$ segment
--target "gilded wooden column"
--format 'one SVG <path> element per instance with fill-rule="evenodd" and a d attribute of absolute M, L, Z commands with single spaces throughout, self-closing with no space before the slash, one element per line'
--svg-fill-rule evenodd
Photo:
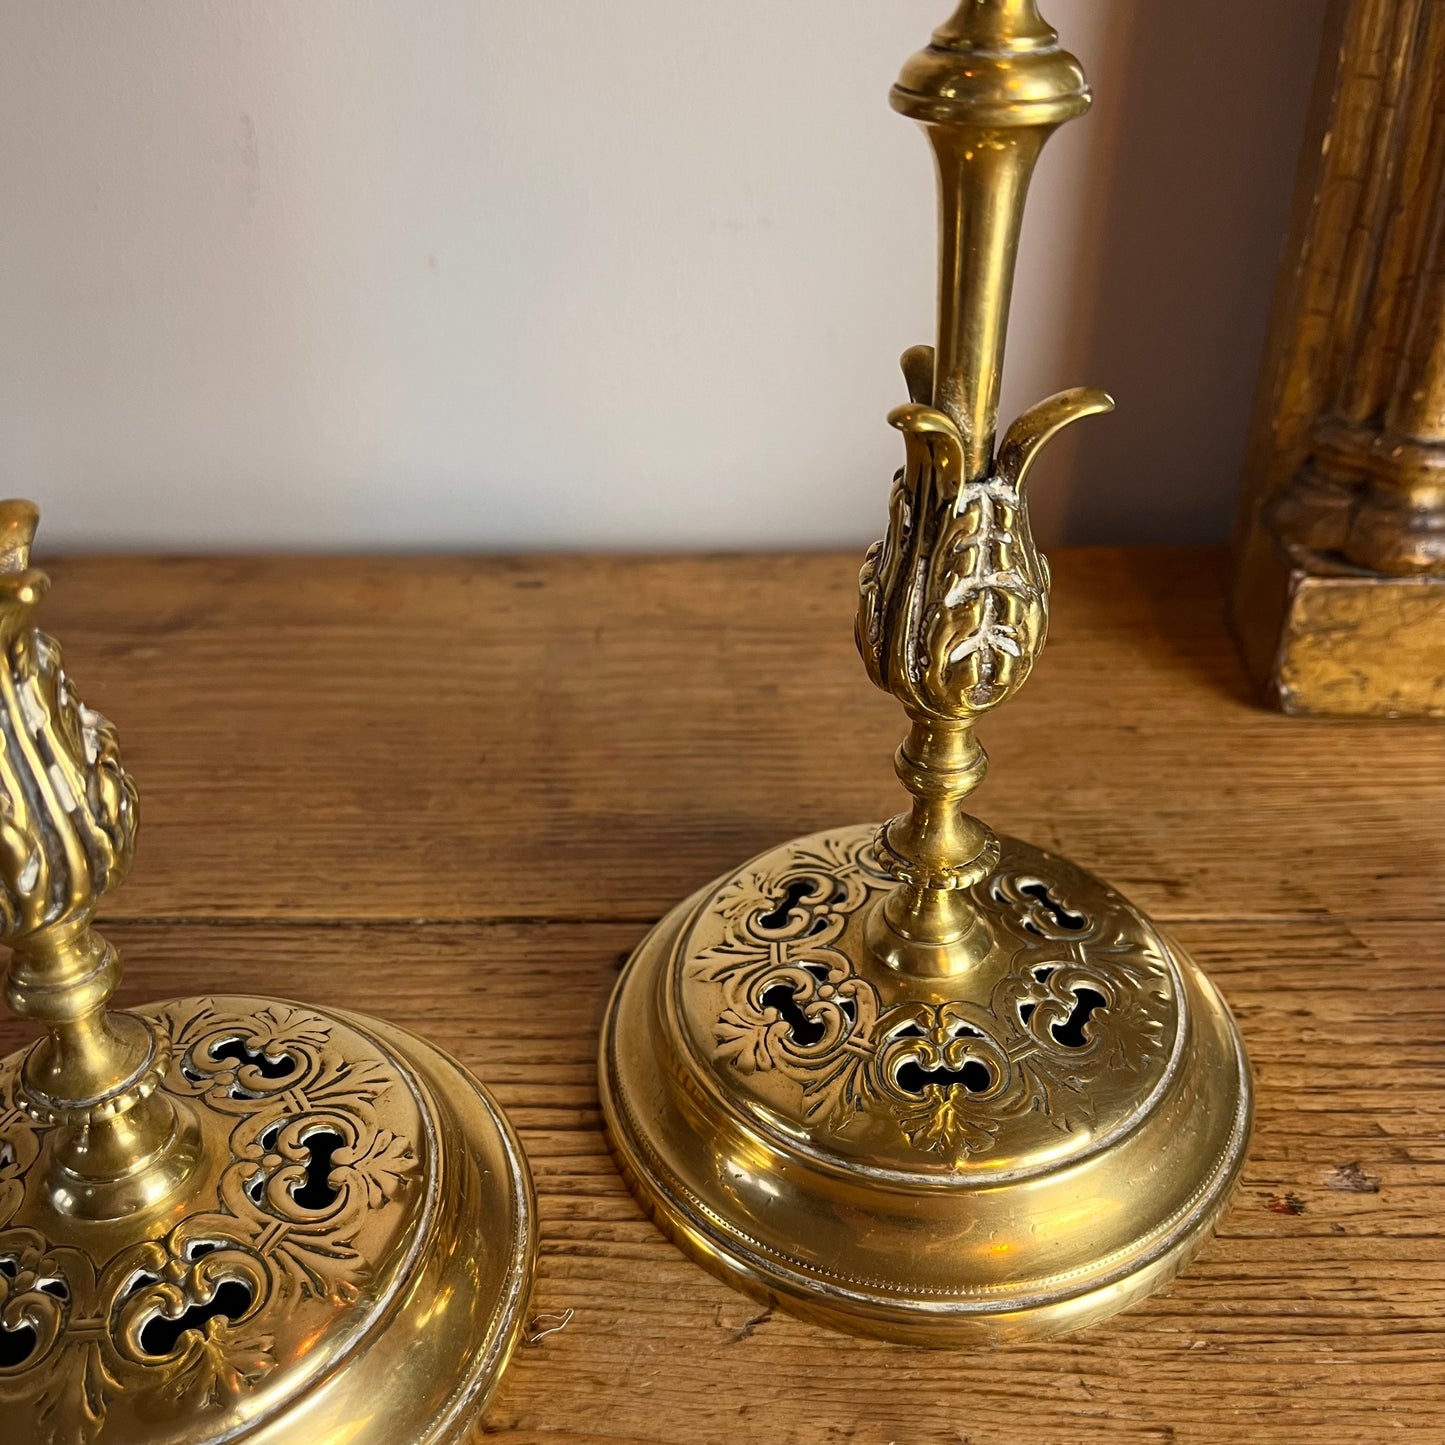
<path fill-rule="evenodd" d="M 1246 472 L 1232 610 L 1245 661 L 1269 700 L 1285 711 L 1326 715 L 1445 715 L 1445 0 L 1336 0 L 1327 21 L 1320 74 Z"/>

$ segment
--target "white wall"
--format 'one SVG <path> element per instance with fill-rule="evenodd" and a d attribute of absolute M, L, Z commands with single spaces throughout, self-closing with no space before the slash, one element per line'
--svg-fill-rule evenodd
<path fill-rule="evenodd" d="M 932 334 L 933 200 L 928 145 L 885 99 L 900 64 L 947 12 L 949 0 L 0 0 L 0 488 L 42 503 L 47 548 L 788 548 L 860 544 L 877 532 L 900 447 L 883 416 L 903 395 L 896 354 Z M 1026 227 L 1005 397 L 1008 412 L 1068 383 L 1107 385 L 1121 403 L 1116 417 L 1083 424 L 1040 469 L 1035 494 L 1046 540 L 1217 539 L 1226 533 L 1324 0 L 1051 0 L 1044 10 L 1089 69 L 1098 102 L 1045 150 Z"/>

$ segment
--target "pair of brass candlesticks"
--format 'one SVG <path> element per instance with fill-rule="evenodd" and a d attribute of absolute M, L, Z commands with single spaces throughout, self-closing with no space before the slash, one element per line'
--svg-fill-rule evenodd
<path fill-rule="evenodd" d="M 993 445 L 1004 336 L 1024 194 L 1044 139 L 1089 104 L 1082 73 L 1029 0 L 968 0 L 903 72 L 892 102 L 928 129 L 942 183 L 939 345 L 904 354 L 909 401 L 889 417 L 906 442 L 884 536 L 864 562 L 856 637 L 872 680 L 904 703 L 911 729 L 895 760 L 912 809 L 884 825 L 844 828 L 785 843 L 705 888 L 662 920 L 631 958 L 603 1026 L 600 1085 L 613 1147 L 634 1190 L 680 1244 L 729 1281 L 840 1329 L 932 1344 L 969 1344 L 1056 1333 L 1098 1320 L 1163 1284 L 1207 1234 L 1240 1168 L 1251 1114 L 1247 1061 L 1226 1006 L 1186 956 L 1117 893 L 1063 859 L 993 833 L 961 807 L 985 772 L 974 723 L 1021 687 L 1045 641 L 1049 573 L 1030 536 L 1023 484 L 1041 445 L 1071 420 L 1112 407 L 1103 392 L 1068 391 L 1029 410 Z M 0 1417 L 33 1442 L 448 1442 L 464 1437 L 518 1337 L 536 1252 L 531 1183 L 515 1136 L 480 1084 L 422 1040 L 370 1018 L 259 998 L 203 997 L 113 1013 L 116 954 L 90 927 L 96 903 L 126 873 L 137 806 L 108 721 L 81 704 L 33 614 L 47 583 L 29 564 L 35 509 L 12 501 L 0 513 L 0 923 L 13 951 L 6 996 L 46 1037 L 0 1065 Z"/>

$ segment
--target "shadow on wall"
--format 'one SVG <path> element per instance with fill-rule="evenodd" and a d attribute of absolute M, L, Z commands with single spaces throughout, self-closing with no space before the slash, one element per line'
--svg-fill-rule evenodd
<path fill-rule="evenodd" d="M 1224 540 L 1229 534 L 1279 255 L 1258 245 L 1261 234 L 1284 238 L 1326 0 L 1217 0 L 1206 7 L 1133 0 L 1113 33 L 1119 50 L 1089 67 L 1100 79 L 1095 117 L 1109 127 L 1105 181 L 1087 199 L 1082 234 L 1097 238 L 1097 254 L 1076 256 L 1075 308 L 1062 356 L 1069 378 L 1110 390 L 1120 410 L 1073 439 L 1064 457 L 1064 496 L 1050 505 L 1050 532 L 1078 544 Z M 1221 34 L 1236 37 L 1228 67 L 1219 64 Z M 1058 3 L 1045 12 L 1062 31 L 1066 6 Z M 1203 274 L 1220 279 L 1208 287 L 1190 287 L 1186 278 Z M 1151 400 L 1167 392 L 1173 401 L 1151 413 Z"/>
<path fill-rule="evenodd" d="M 892 358 L 933 330 L 934 219 L 927 143 L 884 100 L 901 62 L 950 10 L 949 0 L 730 0 L 724 5 L 648 0 L 336 5 L 163 0 L 134 6 L 0 5 L 0 278 L 0 324 L 13 365 L 0 369 L 0 468 L 46 503 L 48 548 L 170 550 L 844 548 L 856 553 L 878 534 L 901 445 L 883 418 L 905 395 Z M 1032 490 L 1042 542 L 1221 541 L 1227 536 L 1326 0 L 1039 0 L 1096 85 L 1095 110 L 1048 144 L 1025 219 L 1002 406 L 1004 419 L 1067 384 L 1108 387 L 1120 408 L 1051 442 Z M 538 105 L 533 57 L 546 55 L 548 101 Z"/>

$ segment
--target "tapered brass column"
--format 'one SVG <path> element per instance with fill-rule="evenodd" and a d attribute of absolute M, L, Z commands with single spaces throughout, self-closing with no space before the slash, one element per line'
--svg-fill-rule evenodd
<path fill-rule="evenodd" d="M 1242 1043 L 1222 1001 L 1184 953 L 1112 889 L 1066 860 L 993 832 L 962 805 L 985 776 L 976 723 L 1023 686 L 1047 638 L 1049 572 L 1029 532 L 1026 481 L 1041 446 L 1068 422 L 1113 406 L 1106 394 L 1080 388 L 1025 411 L 995 444 L 1000 373 L 1019 228 L 1030 175 L 1046 136 L 1089 103 L 1081 71 L 1029 0 L 967 0 L 902 72 L 892 103 L 926 127 L 940 170 L 940 275 L 937 347 L 912 347 L 902 359 L 910 400 L 888 417 L 905 440 L 884 534 L 862 566 L 856 638 L 871 680 L 901 702 L 910 727 L 894 763 L 912 806 L 889 822 L 831 829 L 776 847 L 704 887 L 660 922 L 631 957 L 605 1020 L 600 1061 L 603 1102 L 615 1155 L 638 1196 L 682 1248 L 738 1286 L 835 1327 L 928 1344 L 991 1343 L 1069 1330 L 1102 1318 L 1165 1283 L 1206 1237 L 1238 1174 L 1248 1135 L 1252 1096 Z"/>
<path fill-rule="evenodd" d="M 909 390 L 950 418 L 963 439 L 963 481 L 978 481 L 991 467 L 1006 333 L 1024 204 L 1034 167 L 1045 142 L 1059 125 L 1086 112 L 1091 98 L 1078 62 L 1058 46 L 1056 33 L 1043 21 L 1033 0 L 988 4 L 965 0 L 951 20 L 934 32 L 931 45 L 908 61 L 890 95 L 893 108 L 923 125 L 936 157 L 939 188 L 939 278 L 936 368 L 921 356 Z"/>

